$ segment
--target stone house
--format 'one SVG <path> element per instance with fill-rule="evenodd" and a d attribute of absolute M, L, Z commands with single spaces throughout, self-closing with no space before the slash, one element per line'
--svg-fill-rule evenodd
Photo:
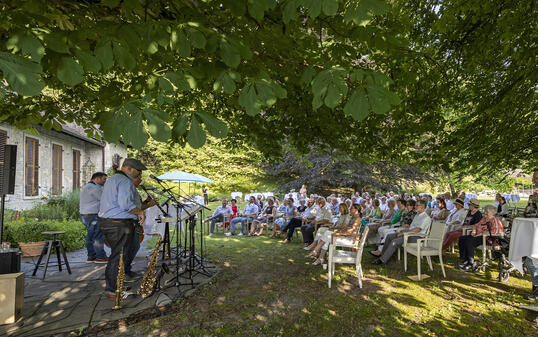
<path fill-rule="evenodd" d="M 16 129 L 6 124 L 0 124 L 0 146 L 7 144 L 17 145 L 15 194 L 6 196 L 6 208 L 17 210 L 29 209 L 51 195 L 65 193 L 81 187 L 88 181 L 93 173 L 98 171 L 107 172 L 112 166 L 113 161 L 127 156 L 127 148 L 122 145 L 111 144 L 88 137 L 82 128 L 74 124 L 63 125 L 63 130 L 59 132 L 36 126 L 38 133 L 35 135 L 25 131 Z"/>

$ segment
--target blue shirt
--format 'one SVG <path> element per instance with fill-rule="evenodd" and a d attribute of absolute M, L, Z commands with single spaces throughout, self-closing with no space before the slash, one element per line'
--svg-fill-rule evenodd
<path fill-rule="evenodd" d="M 133 183 L 133 179 L 127 175 L 118 173 L 107 179 L 101 197 L 99 213 L 99 217 L 103 218 L 124 219 L 138 219 L 137 215 L 128 212 L 136 208 L 141 208 L 141 200 Z"/>
<path fill-rule="evenodd" d="M 102 186 L 93 182 L 90 182 L 81 188 L 80 195 L 79 210 L 80 214 L 98 214 L 100 207 L 100 201 L 103 188 Z"/>
<path fill-rule="evenodd" d="M 250 203 L 246 205 L 245 204 L 243 211 L 243 215 L 256 214 L 260 213 L 259 212 L 259 208 L 258 207 L 255 203 L 251 204 Z"/>

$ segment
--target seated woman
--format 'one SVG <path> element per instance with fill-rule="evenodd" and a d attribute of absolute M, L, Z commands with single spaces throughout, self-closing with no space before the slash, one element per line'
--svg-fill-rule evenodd
<path fill-rule="evenodd" d="M 538 199 L 538 193 L 534 193 L 536 194 L 529 196 L 529 200 L 527 205 L 524 211 L 524 216 L 527 217 L 537 217 L 538 215 L 538 207 L 537 203 Z"/>
<path fill-rule="evenodd" d="M 480 205 L 478 199 L 471 199 L 469 202 L 469 209 L 465 217 L 465 219 L 461 227 L 447 233 L 446 233 L 444 241 L 442 247 L 443 251 L 449 248 L 453 242 L 456 242 L 462 235 L 464 230 L 473 226 L 477 223 L 482 219 L 482 214 L 479 209 Z"/>
<path fill-rule="evenodd" d="M 372 203 L 372 208 L 367 218 L 368 221 L 371 222 L 375 222 L 383 218 L 383 212 L 380 207 L 380 202 L 378 199 L 374 199 Z"/>
<path fill-rule="evenodd" d="M 381 227 L 391 223 L 391 221 L 396 212 L 395 209 L 395 205 L 396 205 L 394 200 L 389 200 L 387 204 L 388 204 L 388 208 L 383 214 L 383 216 L 380 221 L 371 222 L 368 224 L 369 230 L 368 234 L 368 238 L 373 237 L 378 234 L 378 229 Z M 397 221 L 401 220 L 399 219 L 399 217 Z"/>
<path fill-rule="evenodd" d="M 430 215 L 433 221 L 445 221 L 449 214 L 449 212 L 446 206 L 446 202 L 441 198 L 437 198 L 437 203 L 438 207 L 432 211 Z"/>
<path fill-rule="evenodd" d="M 277 208 L 274 204 L 273 198 L 269 198 L 266 206 L 262 210 L 259 217 L 253 221 L 251 230 L 248 236 L 261 236 L 263 232 L 264 226 L 270 225 L 268 224 L 273 222 L 276 216 Z M 259 227 L 259 231 L 256 234 L 256 228 Z"/>
<path fill-rule="evenodd" d="M 235 199 L 231 199 L 231 203 L 232 213 L 231 218 L 230 216 L 229 221 L 225 222 L 224 226 L 227 230 L 230 226 L 231 220 L 237 217 L 239 209 L 237 205 L 237 200 Z"/>
<path fill-rule="evenodd" d="M 497 207 L 497 216 L 502 217 L 507 217 L 508 215 L 508 205 L 507 205 L 505 197 L 501 196 L 499 203 Z"/>
<path fill-rule="evenodd" d="M 488 205 L 484 207 L 484 215 L 479 222 L 474 225 L 470 235 L 464 235 L 459 238 L 458 247 L 459 245 L 460 262 L 459 266 L 461 270 L 468 271 L 472 270 L 474 266 L 474 258 L 475 248 L 483 244 L 482 234 L 485 233 L 493 235 L 501 235 L 504 233 L 504 229 L 500 219 L 495 216 L 497 211 L 496 207 L 492 205 Z"/>
<path fill-rule="evenodd" d="M 286 227 L 289 221 L 293 218 L 297 216 L 297 208 L 293 206 L 293 198 L 288 198 L 290 199 L 285 199 L 283 204 L 283 208 L 279 209 L 279 212 L 282 212 L 282 216 L 275 220 L 274 222 L 272 238 L 280 237 L 281 233 Z"/>
<path fill-rule="evenodd" d="M 399 199 L 398 204 L 399 210 L 401 210 L 400 219 L 395 218 L 391 219 L 391 225 L 386 227 L 384 226 L 379 228 L 378 231 L 380 238 L 378 248 L 381 249 L 385 238 L 389 234 L 397 232 L 398 228 L 405 229 L 409 227 L 417 213 L 415 209 L 416 202 L 411 199 L 406 201 L 405 199 Z"/>
<path fill-rule="evenodd" d="M 338 219 L 334 224 L 328 227 L 320 227 L 317 231 L 314 241 L 308 246 L 303 248 L 306 250 L 312 250 L 317 246 L 325 231 L 342 229 L 348 225 L 351 218 L 349 211 L 345 203 L 340 203 L 339 206 L 340 217 Z M 347 209 L 343 212 L 342 212 L 344 208 Z"/>
<path fill-rule="evenodd" d="M 336 243 L 352 243 L 356 238 L 341 236 L 346 234 L 353 235 L 357 234 L 360 230 L 362 217 L 360 213 L 361 207 L 359 204 L 353 204 L 348 214 L 346 204 L 340 204 L 340 211 L 342 212 L 344 208 L 346 213 L 344 218 L 344 213 L 341 213 L 342 215 L 338 222 L 332 227 L 325 230 L 319 235 L 319 232 L 322 228 L 318 230 L 317 240 L 311 246 L 315 245 L 314 250 L 305 257 L 317 258 L 313 265 L 323 264 L 325 260 L 325 255 L 331 242 L 332 236 L 336 232 L 339 236 L 336 240 Z M 340 221 L 343 217 L 344 219 Z"/>

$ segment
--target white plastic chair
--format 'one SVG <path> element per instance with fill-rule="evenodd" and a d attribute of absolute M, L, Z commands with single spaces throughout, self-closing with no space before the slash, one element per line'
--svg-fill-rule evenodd
<path fill-rule="evenodd" d="M 421 265 L 422 257 L 426 257 L 431 271 L 433 271 L 431 260 L 431 256 L 438 256 L 439 258 L 442 271 L 445 278 L 446 276 L 442 258 L 442 246 L 445 233 L 445 224 L 442 222 L 433 222 L 431 226 L 429 234 L 424 238 L 418 239 L 416 243 L 411 243 L 407 242 L 407 236 L 404 236 L 404 270 L 407 271 L 407 253 L 408 253 L 417 257 L 417 268 L 418 280 L 421 281 Z"/>
<path fill-rule="evenodd" d="M 331 284 L 332 276 L 334 276 L 335 265 L 336 263 L 347 264 L 355 264 L 359 285 L 362 290 L 362 285 L 363 273 L 361 264 L 362 258 L 363 248 L 365 244 L 369 229 L 366 225 L 362 233 L 348 236 L 356 239 L 350 244 L 338 243 L 334 244 L 335 238 L 339 236 L 332 235 L 330 246 L 329 244 L 328 259 L 328 287 L 331 288 Z M 353 251 L 336 249 L 338 247 L 353 248 Z"/>

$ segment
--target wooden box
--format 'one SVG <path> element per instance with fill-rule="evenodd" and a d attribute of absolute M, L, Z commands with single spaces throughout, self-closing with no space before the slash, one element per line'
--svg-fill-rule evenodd
<path fill-rule="evenodd" d="M 24 293 L 24 273 L 12 273 L 8 274 L 0 274 L 0 324 L 9 324 L 14 323 L 23 315 Z"/>

